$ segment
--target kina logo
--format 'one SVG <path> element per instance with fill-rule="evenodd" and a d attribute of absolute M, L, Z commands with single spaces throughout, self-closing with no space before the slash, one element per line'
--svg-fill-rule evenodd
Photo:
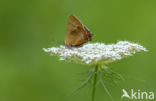
<path fill-rule="evenodd" d="M 128 92 L 124 89 L 122 89 L 122 93 L 123 93 L 121 97 L 122 98 L 135 99 L 143 99 L 150 100 L 154 99 L 154 92 L 151 91 L 151 92 L 142 91 L 139 89 L 135 91 L 132 89 Z"/>

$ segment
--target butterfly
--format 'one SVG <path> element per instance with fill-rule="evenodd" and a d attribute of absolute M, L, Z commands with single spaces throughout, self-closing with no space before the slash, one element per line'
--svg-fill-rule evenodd
<path fill-rule="evenodd" d="M 69 17 L 67 28 L 66 31 L 65 40 L 64 44 L 65 42 L 65 46 L 70 47 L 80 47 L 85 43 L 92 40 L 92 35 L 93 35 L 80 21 L 76 16 L 72 15 Z"/>

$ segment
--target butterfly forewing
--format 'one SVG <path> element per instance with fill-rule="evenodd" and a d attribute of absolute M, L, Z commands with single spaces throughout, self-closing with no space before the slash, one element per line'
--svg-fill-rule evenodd
<path fill-rule="evenodd" d="M 74 17 L 76 16 L 71 15 L 69 19 L 66 31 L 65 41 L 65 45 L 67 46 L 78 47 L 85 43 L 86 42 L 91 40 L 91 34 L 88 29 L 84 27 L 78 18 Z"/>

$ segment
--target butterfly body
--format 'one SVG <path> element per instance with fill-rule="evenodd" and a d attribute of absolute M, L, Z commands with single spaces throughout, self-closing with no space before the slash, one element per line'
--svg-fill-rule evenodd
<path fill-rule="evenodd" d="M 83 25 L 80 21 L 79 19 L 72 15 L 69 17 L 68 25 L 66 31 L 65 42 L 65 46 L 70 47 L 80 47 L 85 43 L 92 40 L 92 35 L 90 31 L 84 26 Z"/>

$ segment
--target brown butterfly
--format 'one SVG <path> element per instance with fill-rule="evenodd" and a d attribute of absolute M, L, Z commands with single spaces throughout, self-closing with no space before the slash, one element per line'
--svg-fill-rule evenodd
<path fill-rule="evenodd" d="M 67 28 L 66 30 L 65 41 L 65 46 L 70 47 L 80 47 L 85 43 L 92 40 L 92 33 L 82 24 L 78 18 L 72 15 L 69 17 Z"/>

